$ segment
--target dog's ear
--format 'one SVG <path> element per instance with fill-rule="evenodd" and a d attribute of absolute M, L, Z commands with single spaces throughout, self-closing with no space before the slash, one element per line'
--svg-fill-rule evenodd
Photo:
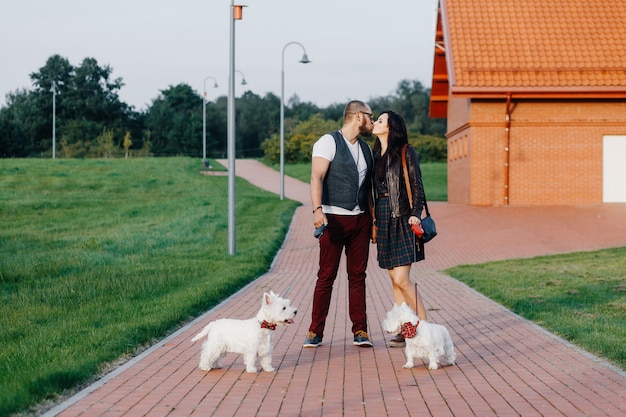
<path fill-rule="evenodd" d="M 268 305 L 272 303 L 272 298 L 268 293 L 264 293 L 264 302 L 267 306 Z"/>

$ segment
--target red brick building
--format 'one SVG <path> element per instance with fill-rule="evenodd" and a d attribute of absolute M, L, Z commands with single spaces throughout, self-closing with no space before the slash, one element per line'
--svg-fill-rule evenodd
<path fill-rule="evenodd" d="M 430 109 L 430 117 L 447 117 L 448 163 L 448 202 L 475 205 L 564 205 L 626 202 L 626 0 L 440 0 L 435 41 L 435 52 Z"/>

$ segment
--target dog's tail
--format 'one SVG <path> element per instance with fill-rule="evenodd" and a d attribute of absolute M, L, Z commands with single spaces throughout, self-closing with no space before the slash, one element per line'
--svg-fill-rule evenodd
<path fill-rule="evenodd" d="M 195 342 L 208 335 L 210 330 L 211 324 L 210 322 L 209 324 L 204 327 L 202 331 L 201 331 L 197 334 L 191 339 L 191 342 Z"/>

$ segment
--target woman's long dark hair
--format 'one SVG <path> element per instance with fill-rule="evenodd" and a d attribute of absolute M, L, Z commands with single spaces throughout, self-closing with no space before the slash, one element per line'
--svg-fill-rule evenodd
<path fill-rule="evenodd" d="M 386 158 L 390 158 L 393 159 L 400 158 L 403 146 L 408 143 L 408 135 L 405 122 L 403 117 L 391 110 L 386 110 L 380 113 L 382 114 L 388 114 L 388 120 L 389 133 L 388 142 L 388 147 L 386 153 Z M 374 155 L 380 156 L 381 148 L 380 140 L 376 138 L 373 149 Z"/>

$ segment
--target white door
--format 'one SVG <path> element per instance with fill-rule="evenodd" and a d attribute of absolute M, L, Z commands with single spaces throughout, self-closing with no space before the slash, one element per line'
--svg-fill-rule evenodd
<path fill-rule="evenodd" d="M 626 135 L 608 135 L 603 137 L 603 202 L 626 202 Z"/>

